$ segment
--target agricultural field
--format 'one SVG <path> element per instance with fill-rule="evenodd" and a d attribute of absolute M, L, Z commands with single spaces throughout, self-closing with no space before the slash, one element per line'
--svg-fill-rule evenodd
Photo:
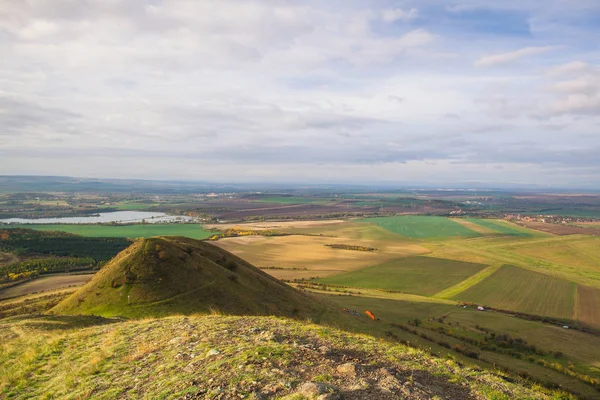
<path fill-rule="evenodd" d="M 530 229 L 555 235 L 575 235 L 579 234 L 600 236 L 600 225 L 591 224 L 583 226 L 578 226 L 567 224 L 548 223 L 535 221 L 519 221 L 519 224 Z"/>
<path fill-rule="evenodd" d="M 576 284 L 571 282 L 529 270 L 512 266 L 505 265 L 479 283 L 456 295 L 454 299 L 507 310 L 511 310 L 535 315 L 573 319 L 573 310 L 575 298 Z"/>
<path fill-rule="evenodd" d="M 321 198 L 301 197 L 296 197 L 274 196 L 269 197 L 262 197 L 251 200 L 254 202 L 264 203 L 283 204 L 301 204 L 324 203 L 329 203 L 336 200 L 334 199 Z"/>
<path fill-rule="evenodd" d="M 576 307 L 575 311 L 577 320 L 583 323 L 594 327 L 600 330 L 600 289 L 582 285 L 577 285 Z"/>
<path fill-rule="evenodd" d="M 517 225 L 508 222 L 503 220 L 480 219 L 468 218 L 464 220 L 479 226 L 490 230 L 493 234 L 497 234 L 511 236 L 527 237 L 544 235 L 538 232 L 523 228 Z"/>
<path fill-rule="evenodd" d="M 376 252 L 351 251 L 332 248 L 326 244 L 341 244 L 371 247 L 373 241 L 352 239 L 340 237 L 296 235 L 268 237 L 260 236 L 250 236 L 229 238 L 218 240 L 214 244 L 233 253 L 260 268 L 267 268 L 266 272 L 280 279 L 294 279 L 318 277 L 322 277 L 379 264 L 391 259 L 417 254 L 428 253 L 427 249 L 414 243 L 406 242 L 379 242 Z"/>
<path fill-rule="evenodd" d="M 145 224 L 123 225 L 104 225 L 64 224 L 45 224 L 42 225 L 28 224 L 18 226 L 29 229 L 48 231 L 61 231 L 89 237 L 126 237 L 130 238 L 160 236 L 184 236 L 196 239 L 204 239 L 215 233 L 206 230 L 199 224 Z M 0 225 L 0 230 L 3 229 L 16 226 Z"/>
<path fill-rule="evenodd" d="M 433 216 L 395 216 L 393 217 L 380 217 L 361 220 L 361 222 L 373 223 L 393 233 L 406 237 L 414 239 L 442 239 L 456 237 L 475 237 L 480 235 L 480 234 L 448 218 Z"/>
<path fill-rule="evenodd" d="M 508 251 L 517 256 L 521 255 L 528 258 L 533 267 L 537 268 L 536 263 L 531 260 L 540 260 L 548 264 L 547 268 L 555 271 L 549 271 L 549 273 L 557 274 L 580 283 L 596 286 L 600 286 L 600 238 L 589 236 L 569 236 L 567 237 L 553 238 L 546 240 L 533 241 L 529 242 L 526 241 L 512 244 L 508 243 L 503 249 L 495 249 L 497 250 Z"/>
<path fill-rule="evenodd" d="M 435 294 L 468 278 L 486 267 L 485 265 L 421 256 L 407 257 L 389 261 L 382 264 L 318 280 L 318 282 L 329 284 L 362 288 L 371 288 L 410 293 L 428 296 Z"/>
<path fill-rule="evenodd" d="M 0 300 L 37 293 L 46 292 L 64 288 L 81 286 L 90 280 L 93 274 L 54 274 L 50 275 L 42 276 L 24 283 L 4 289 L 0 290 Z"/>

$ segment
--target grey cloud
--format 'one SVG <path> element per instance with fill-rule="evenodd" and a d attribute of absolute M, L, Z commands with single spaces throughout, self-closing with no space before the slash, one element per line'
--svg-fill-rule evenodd
<path fill-rule="evenodd" d="M 81 116 L 68 110 L 60 109 L 49 106 L 44 106 L 36 102 L 20 100 L 12 97 L 0 96 L 0 135 L 6 135 L 25 134 L 29 128 L 44 128 L 48 134 L 67 133 L 72 133 L 72 124 L 81 120 Z"/>

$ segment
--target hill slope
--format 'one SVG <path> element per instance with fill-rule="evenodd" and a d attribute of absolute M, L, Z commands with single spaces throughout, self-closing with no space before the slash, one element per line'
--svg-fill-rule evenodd
<path fill-rule="evenodd" d="M 105 316 L 141 317 L 214 312 L 239 315 L 273 315 L 305 318 L 318 316 L 323 307 L 316 299 L 277 280 L 241 259 L 219 248 L 204 242 L 182 237 L 164 237 L 158 238 L 140 239 L 119 254 L 99 271 L 90 282 L 53 308 L 50 312 L 56 314 L 91 314 Z"/>
<path fill-rule="evenodd" d="M 386 342 L 367 336 L 346 333 L 332 328 L 270 317 L 179 316 L 154 319 L 119 321 L 87 316 L 8 317 L 0 322 L 0 397 L 18 399 L 33 398 L 98 399 L 127 398 L 146 399 L 308 399 L 315 390 L 330 391 L 342 396 L 331 395 L 319 398 L 352 400 L 365 399 L 530 399 L 571 398 L 492 373 L 463 367 L 451 360 L 433 357 L 426 353 L 403 345 Z"/>

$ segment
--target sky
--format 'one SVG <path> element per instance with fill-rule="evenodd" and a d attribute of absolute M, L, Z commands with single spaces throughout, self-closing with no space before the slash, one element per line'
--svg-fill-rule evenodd
<path fill-rule="evenodd" d="M 480 0 L 358 1 L 150 0 L 0 0 L 0 174 L 59 175 L 88 177 L 196 180 L 241 182 L 373 183 L 449 185 L 453 183 L 516 184 L 579 188 L 600 188 L 600 3 L 596 0 Z"/>

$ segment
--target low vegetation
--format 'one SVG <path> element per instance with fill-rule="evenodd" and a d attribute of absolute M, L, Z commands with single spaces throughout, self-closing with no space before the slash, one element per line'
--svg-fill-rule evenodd
<path fill-rule="evenodd" d="M 549 390 L 521 379 L 516 379 L 499 372 L 489 372 L 463 366 L 451 359 L 441 359 L 402 344 L 385 343 L 372 337 L 347 333 L 333 328 L 268 317 L 249 317 L 195 316 L 133 321 L 104 320 L 100 317 L 25 317 L 0 320 L 0 397 L 19 399 L 32 398 L 90 398 L 101 399 L 124 398 L 261 398 L 300 399 L 313 393 L 329 393 L 346 397 L 376 400 L 394 398 L 416 399 L 431 398 L 460 399 L 568 399 L 572 397 L 562 392 Z"/>
<path fill-rule="evenodd" d="M 274 230 L 264 229 L 258 230 L 246 229 L 239 227 L 235 227 L 224 230 L 224 232 L 211 235 L 207 238 L 210 240 L 218 240 L 224 238 L 234 237 L 253 236 L 286 236 L 287 234 Z"/>
<path fill-rule="evenodd" d="M 361 251 L 372 252 L 377 251 L 377 249 L 372 247 L 360 246 L 356 245 L 338 244 L 325 244 L 325 246 L 330 247 L 334 249 L 339 249 L 348 250 Z"/>

